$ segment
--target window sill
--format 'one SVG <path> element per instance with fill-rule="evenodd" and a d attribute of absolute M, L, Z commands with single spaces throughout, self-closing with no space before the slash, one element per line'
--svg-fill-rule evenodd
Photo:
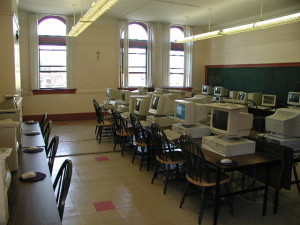
<path fill-rule="evenodd" d="M 34 96 L 35 95 L 40 95 L 57 94 L 72 94 L 76 93 L 76 90 L 78 89 L 35 89 L 37 90 L 32 90 Z"/>

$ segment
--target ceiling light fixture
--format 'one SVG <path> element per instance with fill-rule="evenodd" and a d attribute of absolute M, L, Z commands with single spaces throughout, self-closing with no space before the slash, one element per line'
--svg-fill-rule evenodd
<path fill-rule="evenodd" d="M 91 8 L 86 12 L 84 16 L 80 18 L 76 25 L 73 26 L 71 30 L 68 34 L 67 36 L 72 37 L 76 37 L 80 34 L 94 22 L 104 13 L 108 10 L 115 4 L 120 0 L 99 0 L 93 2 Z"/>
<path fill-rule="evenodd" d="M 200 34 L 188 37 L 186 37 L 180 40 L 177 40 L 176 43 L 182 43 L 191 42 L 195 41 L 202 40 L 228 35 L 244 32 L 251 31 L 268 28 L 292 23 L 300 21 L 300 12 L 299 12 L 297 13 L 296 13 L 285 16 L 274 18 L 275 19 L 264 20 L 239 26 L 227 28 Z"/>

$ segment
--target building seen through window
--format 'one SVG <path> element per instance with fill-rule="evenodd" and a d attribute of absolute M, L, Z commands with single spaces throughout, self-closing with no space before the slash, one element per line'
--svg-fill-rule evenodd
<path fill-rule="evenodd" d="M 66 43 L 66 25 L 64 19 L 60 17 L 43 17 L 39 22 L 38 28 L 39 48 L 39 89 L 48 88 L 67 88 L 67 66 Z"/>

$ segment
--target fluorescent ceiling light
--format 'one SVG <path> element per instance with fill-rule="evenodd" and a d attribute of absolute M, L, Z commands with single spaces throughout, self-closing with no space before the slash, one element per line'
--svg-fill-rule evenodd
<path fill-rule="evenodd" d="M 180 40 L 177 40 L 176 43 L 183 43 L 190 42 L 207 39 L 221 36 L 234 34 L 244 32 L 262 29 L 268 28 L 272 27 L 291 23 L 298 22 L 300 21 L 300 12 L 293 14 L 289 15 L 268 20 L 261 21 L 253 23 L 243 25 L 219 30 L 200 34 L 188 37 L 186 37 Z"/>
<path fill-rule="evenodd" d="M 72 37 L 76 37 L 80 34 L 94 22 L 104 13 L 108 10 L 115 4 L 120 0 L 98 0 L 97 2 L 93 2 L 92 6 L 91 7 L 86 13 L 78 22 L 75 26 L 73 26 L 71 30 L 68 34 L 67 36 Z"/>

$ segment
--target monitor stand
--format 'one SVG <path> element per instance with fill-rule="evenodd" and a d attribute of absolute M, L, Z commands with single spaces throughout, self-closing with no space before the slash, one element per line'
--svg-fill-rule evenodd
<path fill-rule="evenodd" d="M 285 138 L 271 135 L 267 133 L 262 133 L 264 134 L 259 134 L 257 135 L 261 138 L 264 138 L 266 141 L 281 145 L 292 148 L 295 151 L 300 151 L 300 138 Z"/>
<path fill-rule="evenodd" d="M 166 127 L 171 126 L 174 122 L 174 117 L 168 116 L 161 116 L 149 115 L 151 116 L 146 116 L 146 121 L 150 123 L 154 123 L 153 122 L 157 124 L 162 127 Z"/>
<path fill-rule="evenodd" d="M 202 137 L 211 135 L 210 128 L 210 127 L 201 123 L 197 123 L 193 125 L 189 126 L 182 125 L 181 123 L 177 123 L 172 125 L 172 130 L 180 134 L 187 134 L 191 136 L 193 138 L 200 138 Z"/>
<path fill-rule="evenodd" d="M 202 138 L 202 143 L 201 147 L 205 149 L 226 157 L 255 153 L 255 148 L 256 144 L 255 141 L 250 140 L 243 138 L 226 139 L 218 135 L 214 136 L 206 136 Z"/>

